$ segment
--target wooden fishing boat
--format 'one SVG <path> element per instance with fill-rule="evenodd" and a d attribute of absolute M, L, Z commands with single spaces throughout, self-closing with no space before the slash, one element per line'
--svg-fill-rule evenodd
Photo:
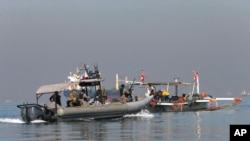
<path fill-rule="evenodd" d="M 148 110 L 152 112 L 180 112 L 191 111 L 208 110 L 212 111 L 234 106 L 241 103 L 241 98 L 219 98 L 206 94 L 206 92 L 200 92 L 199 87 L 199 80 L 198 73 L 194 71 L 193 77 L 194 75 L 194 82 L 183 82 L 177 77 L 175 77 L 173 82 L 143 82 L 137 83 L 134 85 L 146 86 L 147 90 L 147 91 L 146 95 L 149 96 L 153 95 L 154 96 L 150 103 L 147 107 Z M 179 90 L 181 90 L 182 92 L 185 87 L 193 88 L 188 91 L 181 93 L 180 95 Z M 219 104 L 222 100 L 223 105 L 219 105 Z M 172 90 L 171 94 L 170 95 L 170 90 Z M 142 79 L 144 80 L 144 76 Z M 169 87 L 173 87 L 172 89 Z"/>

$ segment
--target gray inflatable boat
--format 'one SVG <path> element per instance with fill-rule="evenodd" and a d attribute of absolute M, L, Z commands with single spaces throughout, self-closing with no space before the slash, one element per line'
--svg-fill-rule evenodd
<path fill-rule="evenodd" d="M 123 117 L 124 115 L 129 114 L 137 113 L 150 103 L 152 96 L 140 96 L 142 97 L 133 96 L 133 98 L 128 101 L 125 98 L 125 101 L 120 101 L 119 98 L 115 101 L 109 101 L 107 97 L 109 97 L 108 92 L 106 95 L 106 99 L 100 100 L 101 95 L 94 95 L 90 101 L 80 102 L 74 106 L 67 104 L 67 106 L 62 106 L 60 99 L 55 99 L 49 104 L 41 104 L 39 100 L 42 96 L 47 95 L 54 95 L 56 92 L 60 96 L 61 92 L 68 88 L 73 83 L 61 83 L 57 84 L 53 84 L 47 85 L 42 86 L 37 90 L 36 95 L 37 102 L 33 104 L 24 103 L 16 106 L 21 109 L 21 114 L 23 121 L 28 122 L 39 119 L 50 122 L 67 120 L 82 119 L 102 119 Z M 98 88 L 104 88 L 100 86 L 103 79 L 99 78 L 95 78 L 91 79 L 81 80 L 76 84 L 80 86 L 87 92 L 90 90 L 98 92 Z M 65 103 L 69 103 L 69 101 L 65 101 Z"/>

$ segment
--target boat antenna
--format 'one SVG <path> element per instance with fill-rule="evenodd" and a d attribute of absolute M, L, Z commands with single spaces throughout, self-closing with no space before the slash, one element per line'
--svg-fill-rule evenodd
<path fill-rule="evenodd" d="M 88 67 L 85 63 L 84 65 L 84 68 L 88 76 L 90 76 L 89 71 L 89 65 Z"/>
<path fill-rule="evenodd" d="M 98 64 L 94 64 L 94 71 L 99 73 L 98 66 Z"/>

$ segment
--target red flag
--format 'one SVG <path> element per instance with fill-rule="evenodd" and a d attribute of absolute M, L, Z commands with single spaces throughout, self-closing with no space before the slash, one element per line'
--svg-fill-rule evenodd
<path fill-rule="evenodd" d="M 194 72 L 193 75 L 194 80 L 197 81 L 198 79 L 198 72 Z"/>
<path fill-rule="evenodd" d="M 88 75 L 86 71 L 85 71 L 84 75 L 84 79 L 88 79 Z"/>
<path fill-rule="evenodd" d="M 144 83 L 145 77 L 144 73 L 142 71 L 141 76 L 141 82 Z"/>

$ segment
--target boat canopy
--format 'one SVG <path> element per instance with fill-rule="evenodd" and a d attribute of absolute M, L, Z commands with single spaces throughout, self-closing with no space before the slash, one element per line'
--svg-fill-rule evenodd
<path fill-rule="evenodd" d="M 57 84 L 52 84 L 40 86 L 37 91 L 36 94 L 43 94 L 54 93 L 55 91 L 59 91 L 59 92 L 64 90 L 70 86 L 68 85 L 72 83 L 59 83 Z"/>
<path fill-rule="evenodd" d="M 43 85 L 39 87 L 36 93 L 37 94 L 44 94 L 55 93 L 53 92 L 57 91 L 59 92 L 64 90 L 68 88 L 70 85 L 75 84 L 79 84 L 81 86 L 94 86 L 98 84 L 100 84 L 101 81 L 103 81 L 103 79 L 85 79 L 87 80 L 82 80 L 79 82 L 72 83 L 74 82 L 66 83 L 59 83 L 55 84 Z"/>

